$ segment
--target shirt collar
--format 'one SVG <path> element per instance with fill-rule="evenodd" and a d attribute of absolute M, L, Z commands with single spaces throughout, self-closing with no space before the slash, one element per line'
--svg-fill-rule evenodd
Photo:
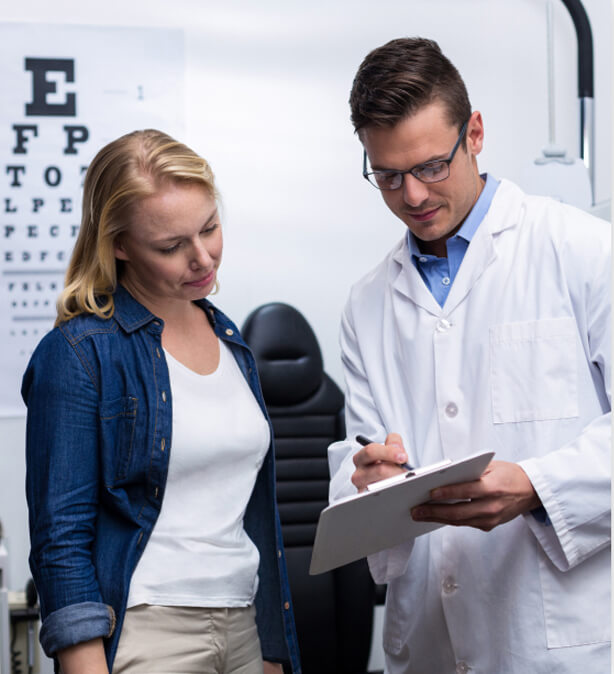
<path fill-rule="evenodd" d="M 485 180 L 485 184 L 476 202 L 463 223 L 461 227 L 455 236 L 461 238 L 468 243 L 471 241 L 480 224 L 483 220 L 492 202 L 499 183 L 494 177 L 489 174 L 482 174 L 481 177 Z M 416 239 L 409 229 L 407 235 L 407 239 L 410 255 L 417 258 L 424 255 L 419 248 Z"/>

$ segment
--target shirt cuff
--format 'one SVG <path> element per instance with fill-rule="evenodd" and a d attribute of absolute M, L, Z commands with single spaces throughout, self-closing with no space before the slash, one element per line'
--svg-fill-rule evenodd
<path fill-rule="evenodd" d="M 60 650 L 92 639 L 111 636 L 115 628 L 116 621 L 114 609 L 106 604 L 95 602 L 83 602 L 76 604 L 68 605 L 49 614 L 43 622 L 40 632 L 40 643 L 47 656 L 51 657 Z"/>
<path fill-rule="evenodd" d="M 551 521 L 543 505 L 530 511 L 530 513 L 534 518 L 538 522 L 546 526 L 552 526 Z"/>

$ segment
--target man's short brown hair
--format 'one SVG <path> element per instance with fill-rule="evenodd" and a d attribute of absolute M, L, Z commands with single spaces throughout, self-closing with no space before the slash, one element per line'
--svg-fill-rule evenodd
<path fill-rule="evenodd" d="M 471 116 L 471 106 L 465 85 L 457 69 L 443 54 L 435 41 L 422 38 L 400 38 L 391 41 L 371 51 L 362 62 L 355 77 L 350 95 L 351 119 L 356 132 L 368 126 L 392 127 L 402 120 L 414 114 L 423 107 L 437 100 L 444 102 L 450 123 L 459 129 Z"/>

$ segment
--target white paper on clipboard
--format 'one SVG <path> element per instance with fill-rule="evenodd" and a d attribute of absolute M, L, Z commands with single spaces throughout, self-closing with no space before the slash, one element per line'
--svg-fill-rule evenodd
<path fill-rule="evenodd" d="M 322 573 L 399 544 L 405 541 L 427 533 L 443 525 L 438 523 L 413 521 L 410 514 L 410 508 L 429 501 L 431 490 L 437 487 L 477 480 L 494 456 L 494 452 L 489 451 L 469 456 L 463 459 L 443 465 L 439 463 L 432 466 L 419 469 L 414 476 L 394 478 L 381 488 L 371 489 L 338 501 L 324 509 L 320 515 L 311 559 L 310 576 Z"/>

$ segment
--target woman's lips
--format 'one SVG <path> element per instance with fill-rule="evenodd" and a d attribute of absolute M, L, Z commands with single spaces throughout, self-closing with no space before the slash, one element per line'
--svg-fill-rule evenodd
<path fill-rule="evenodd" d="M 213 270 L 204 277 L 198 280 L 186 283 L 186 285 L 193 287 L 199 287 L 197 288 L 203 287 L 209 284 L 213 279 L 215 275 L 215 270 Z"/>

